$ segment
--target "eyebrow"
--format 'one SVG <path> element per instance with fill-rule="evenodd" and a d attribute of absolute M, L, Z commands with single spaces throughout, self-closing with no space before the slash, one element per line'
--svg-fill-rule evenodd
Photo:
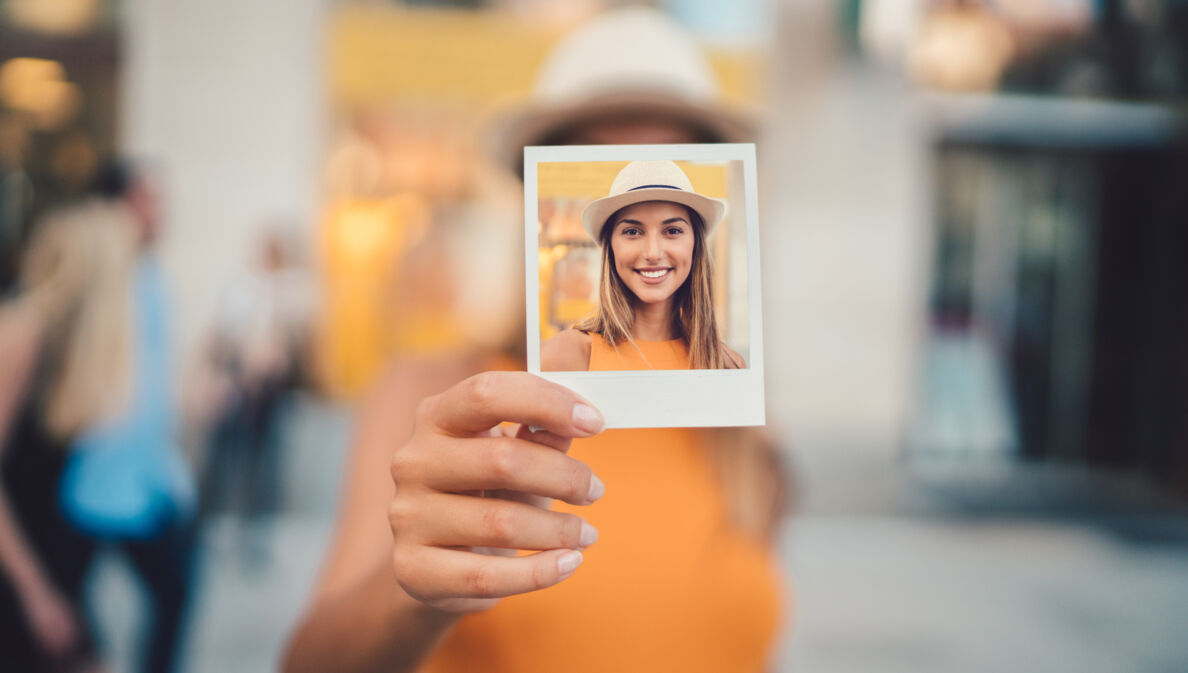
<path fill-rule="evenodd" d="M 680 222 L 689 223 L 685 218 L 681 217 L 668 218 L 661 223 L 665 225 Z M 642 222 L 634 219 L 621 219 L 615 224 L 630 224 L 640 226 L 644 226 Z"/>

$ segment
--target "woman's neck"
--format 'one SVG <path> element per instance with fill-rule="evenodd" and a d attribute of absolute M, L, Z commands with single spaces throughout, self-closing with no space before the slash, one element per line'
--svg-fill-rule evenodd
<path fill-rule="evenodd" d="M 663 302 L 655 304 L 636 303 L 634 322 L 631 329 L 631 338 L 642 341 L 665 341 L 677 338 L 673 331 L 672 311 L 673 307 L 671 298 Z"/>

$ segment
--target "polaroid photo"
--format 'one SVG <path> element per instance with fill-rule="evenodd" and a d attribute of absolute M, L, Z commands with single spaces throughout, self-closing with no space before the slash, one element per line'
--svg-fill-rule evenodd
<path fill-rule="evenodd" d="M 566 386 L 590 400 L 604 415 L 608 428 L 750 426 L 765 424 L 756 158 L 754 144 L 690 144 L 526 147 L 524 152 L 527 355 L 529 372 Z"/>

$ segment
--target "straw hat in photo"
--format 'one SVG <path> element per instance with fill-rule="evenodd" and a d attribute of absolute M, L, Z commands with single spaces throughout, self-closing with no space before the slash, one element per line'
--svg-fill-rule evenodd
<path fill-rule="evenodd" d="M 507 167 L 520 167 L 523 146 L 555 143 L 556 135 L 583 122 L 619 118 L 660 118 L 683 122 L 703 132 L 705 142 L 738 142 L 752 139 L 754 113 L 724 102 L 712 69 L 693 37 L 660 11 L 642 6 L 608 11 L 562 39 L 543 64 L 530 97 L 496 115 L 488 130 L 487 145 L 492 157 Z"/>
<path fill-rule="evenodd" d="M 648 201 L 665 201 L 683 204 L 698 213 L 705 222 L 705 238 L 708 239 L 727 212 L 726 201 L 701 195 L 694 191 L 688 176 L 671 160 L 658 161 L 636 161 L 629 164 L 620 171 L 613 182 L 609 194 L 588 204 L 582 211 L 582 225 L 594 241 L 601 245 L 601 232 L 607 221 L 615 212 L 627 206 Z"/>

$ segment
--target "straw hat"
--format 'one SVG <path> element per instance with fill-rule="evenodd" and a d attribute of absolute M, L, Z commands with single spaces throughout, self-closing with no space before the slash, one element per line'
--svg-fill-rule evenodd
<path fill-rule="evenodd" d="M 682 204 L 696 211 L 705 222 L 705 236 L 707 240 L 727 211 L 727 202 L 696 193 L 688 177 L 673 161 L 636 161 L 629 164 L 620 171 L 613 182 L 608 196 L 596 200 L 588 204 L 582 211 L 582 225 L 593 240 L 601 244 L 600 234 L 608 219 L 617 211 L 627 206 L 648 201 L 666 201 Z"/>
<path fill-rule="evenodd" d="M 751 139 L 753 115 L 721 101 L 719 89 L 711 69 L 693 38 L 660 11 L 643 6 L 609 11 L 562 39 L 543 64 L 530 99 L 500 114 L 491 125 L 488 146 L 493 156 L 506 166 L 520 166 L 523 146 L 547 143 L 552 135 L 580 122 L 617 117 L 658 117 L 682 121 L 705 131 L 709 142 L 733 142 Z"/>

